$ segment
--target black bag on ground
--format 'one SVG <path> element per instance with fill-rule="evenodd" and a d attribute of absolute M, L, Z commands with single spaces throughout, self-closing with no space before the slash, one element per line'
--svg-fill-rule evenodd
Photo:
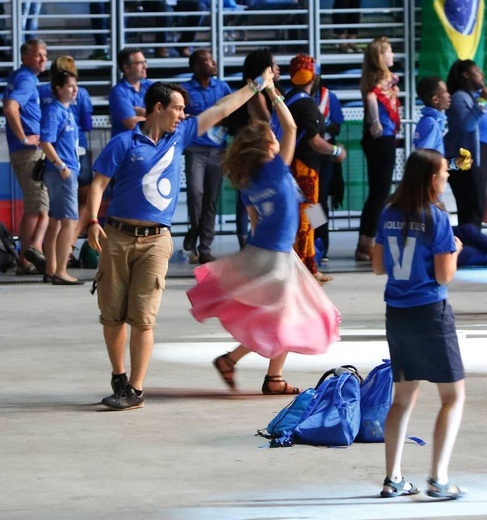
<path fill-rule="evenodd" d="M 39 182 L 43 180 L 46 164 L 46 157 L 44 153 L 43 153 L 41 157 L 38 159 L 34 165 L 32 172 L 32 179 L 35 181 Z"/>
<path fill-rule="evenodd" d="M 15 240 L 8 230 L 4 224 L 0 222 L 0 272 L 6 272 L 11 269 L 15 267 L 17 263 L 18 257 Z"/>

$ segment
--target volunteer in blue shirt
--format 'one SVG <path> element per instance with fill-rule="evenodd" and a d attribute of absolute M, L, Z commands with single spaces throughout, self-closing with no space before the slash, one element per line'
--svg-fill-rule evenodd
<path fill-rule="evenodd" d="M 185 167 L 187 187 L 187 203 L 190 226 L 183 243 L 184 250 L 190 251 L 190 262 L 194 263 L 198 262 L 202 264 L 215 259 L 211 254 L 211 246 L 214 236 L 217 200 L 220 192 L 222 180 L 222 172 L 220 166 L 222 152 L 225 145 L 226 129 L 219 123 L 199 137 L 185 149 Z M 210 51 L 201 49 L 192 53 L 189 59 L 189 66 L 193 74 L 191 81 L 184 85 L 189 95 L 189 102 L 185 112 L 195 117 L 232 91 L 226 82 L 214 78 L 217 72 L 217 65 Z"/>
<path fill-rule="evenodd" d="M 378 275 L 388 275 L 384 298 L 386 302 L 386 330 L 394 382 L 394 397 L 385 425 L 386 476 L 381 493 L 382 498 L 419 494 L 419 488 L 405 479 L 401 468 L 402 454 L 409 420 L 418 396 L 420 381 L 429 381 L 436 384 L 441 404 L 434 429 L 432 458 L 426 493 L 433 497 L 454 499 L 462 497 L 463 491 L 448 479 L 448 468 L 456 437 L 460 426 L 465 396 L 465 375 L 455 327 L 455 317 L 447 298 L 447 284 L 453 279 L 462 242 L 453 233 L 448 214 L 439 200 L 449 176 L 447 161 L 437 150 L 421 149 L 412 152 L 407 161 L 401 182 L 380 216 L 372 262 L 373 272 Z"/>
<path fill-rule="evenodd" d="M 68 260 L 78 219 L 78 189 L 79 161 L 77 152 L 78 142 L 78 128 L 70 107 L 77 94 L 77 77 L 74 73 L 62 70 L 51 71 L 51 85 L 55 99 L 47 106 L 42 115 L 41 126 L 40 145 L 47 157 L 44 182 L 48 189 L 50 202 L 49 215 L 49 224 L 45 241 L 46 269 L 43 282 L 58 285 L 78 285 L 83 284 L 67 272 Z"/>
<path fill-rule="evenodd" d="M 19 227 L 20 247 L 19 263 L 17 267 L 17 274 L 35 274 L 44 272 L 45 262 L 43 252 L 43 242 L 48 223 L 48 213 L 49 203 L 47 191 L 43 183 L 32 180 L 32 171 L 35 163 L 41 156 L 42 152 L 39 146 L 41 111 L 39 104 L 39 94 L 37 89 L 38 75 L 45 70 L 47 55 L 46 44 L 41 40 L 35 39 L 28 41 L 21 46 L 21 54 L 22 66 L 11 74 L 8 80 L 3 99 L 3 109 L 7 125 L 7 139 L 11 165 L 22 191 L 23 201 L 23 213 Z"/>
<path fill-rule="evenodd" d="M 79 236 L 86 225 L 86 206 L 88 190 L 93 177 L 92 170 L 92 165 L 87 133 L 92 131 L 93 123 L 92 119 L 93 109 L 92 103 L 88 92 L 85 88 L 78 86 L 78 90 L 76 98 L 71 100 L 70 105 L 71 110 L 78 128 L 79 139 L 78 144 L 79 171 L 78 182 L 78 205 L 79 217 L 78 224 L 73 235 L 73 242 L 72 249 L 74 250 L 76 241 Z M 75 61 L 71 56 L 65 55 L 61 55 L 51 62 L 51 71 L 62 70 L 70 71 L 77 76 L 78 74 Z M 53 94 L 50 83 L 39 86 L 41 108 L 43 112 L 46 106 L 53 102 Z M 70 256 L 70 265 L 74 258 L 72 254 Z M 72 264 L 73 268 L 76 264 Z"/>
<path fill-rule="evenodd" d="M 133 129 L 138 122 L 145 120 L 146 110 L 144 99 L 146 93 L 152 82 L 147 79 L 147 62 L 142 51 L 138 48 L 129 47 L 121 50 L 117 56 L 117 63 L 119 68 L 122 73 L 122 77 L 112 89 L 109 98 L 109 106 L 111 122 L 111 133 L 112 137 L 123 131 Z"/>
<path fill-rule="evenodd" d="M 179 85 L 156 82 L 146 93 L 147 119 L 129 132 L 124 132 L 111 139 L 94 163 L 95 176 L 89 191 L 88 208 L 90 217 L 88 231 L 89 245 L 100 252 L 99 268 L 96 277 L 101 322 L 112 368 L 112 395 L 103 399 L 102 404 L 113 410 L 140 408 L 144 405 L 143 385 L 153 346 L 153 330 L 159 308 L 168 265 L 173 249 L 170 228 L 178 197 L 180 184 L 180 161 L 184 148 L 248 100 L 257 91 L 272 81 L 272 70 L 268 68 L 262 72 L 262 77 L 223 99 L 194 118 L 185 118 L 184 110 L 188 99 L 188 93 Z M 115 183 L 104 229 L 100 227 L 97 217 L 104 191 L 113 177 Z M 130 341 L 131 373 L 128 379 L 125 373 L 125 341 L 127 337 L 126 323 L 131 326 Z"/>

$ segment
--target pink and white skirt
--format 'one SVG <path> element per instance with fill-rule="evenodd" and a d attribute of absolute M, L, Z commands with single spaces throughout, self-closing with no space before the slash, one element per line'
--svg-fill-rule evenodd
<path fill-rule="evenodd" d="M 286 352 L 294 352 L 302 354 L 320 354 L 325 352 L 329 344 L 339 340 L 340 314 L 319 284 L 293 250 L 289 253 L 271 251 L 247 245 L 243 251 L 222 259 L 199 266 L 194 271 L 197 284 L 187 292 L 195 319 L 201 322 L 208 318 L 217 317 L 228 332 L 245 347 L 267 358 L 274 358 Z"/>

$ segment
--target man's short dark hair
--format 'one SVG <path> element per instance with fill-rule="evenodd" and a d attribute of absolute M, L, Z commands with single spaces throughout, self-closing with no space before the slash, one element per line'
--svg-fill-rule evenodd
<path fill-rule="evenodd" d="M 416 91 L 418 96 L 425 106 L 432 106 L 432 98 L 436 93 L 439 85 L 442 80 L 438 77 L 434 76 L 429 76 L 421 79 L 417 84 Z"/>
<path fill-rule="evenodd" d="M 211 53 L 212 52 L 206 49 L 198 49 L 191 53 L 189 57 L 189 68 L 192 73 L 195 69 L 195 65 L 201 60 L 203 55 L 207 53 Z"/>
<path fill-rule="evenodd" d="M 146 108 L 147 116 L 153 112 L 155 104 L 160 102 L 162 106 L 166 108 L 171 103 L 171 95 L 173 91 L 180 93 L 183 97 L 185 104 L 188 104 L 189 100 L 189 96 L 186 90 L 181 85 L 174 83 L 168 83 L 156 82 L 151 85 L 147 91 L 144 99 Z"/>
<path fill-rule="evenodd" d="M 131 59 L 132 55 L 143 52 L 140 48 L 134 47 L 127 47 L 120 50 L 117 55 L 117 64 L 120 71 L 124 74 L 124 65 L 127 65 L 131 63 Z"/>

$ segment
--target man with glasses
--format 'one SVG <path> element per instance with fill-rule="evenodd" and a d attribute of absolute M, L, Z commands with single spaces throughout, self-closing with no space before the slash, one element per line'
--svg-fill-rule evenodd
<path fill-rule="evenodd" d="M 119 68 L 122 73 L 122 77 L 112 89 L 109 98 L 109 106 L 111 122 L 112 127 L 111 132 L 112 137 L 124 131 L 133 129 L 138 122 L 146 120 L 146 111 L 144 99 L 146 92 L 153 82 L 147 79 L 147 62 L 141 49 L 133 47 L 127 47 L 118 52 L 117 59 L 117 63 Z"/>

